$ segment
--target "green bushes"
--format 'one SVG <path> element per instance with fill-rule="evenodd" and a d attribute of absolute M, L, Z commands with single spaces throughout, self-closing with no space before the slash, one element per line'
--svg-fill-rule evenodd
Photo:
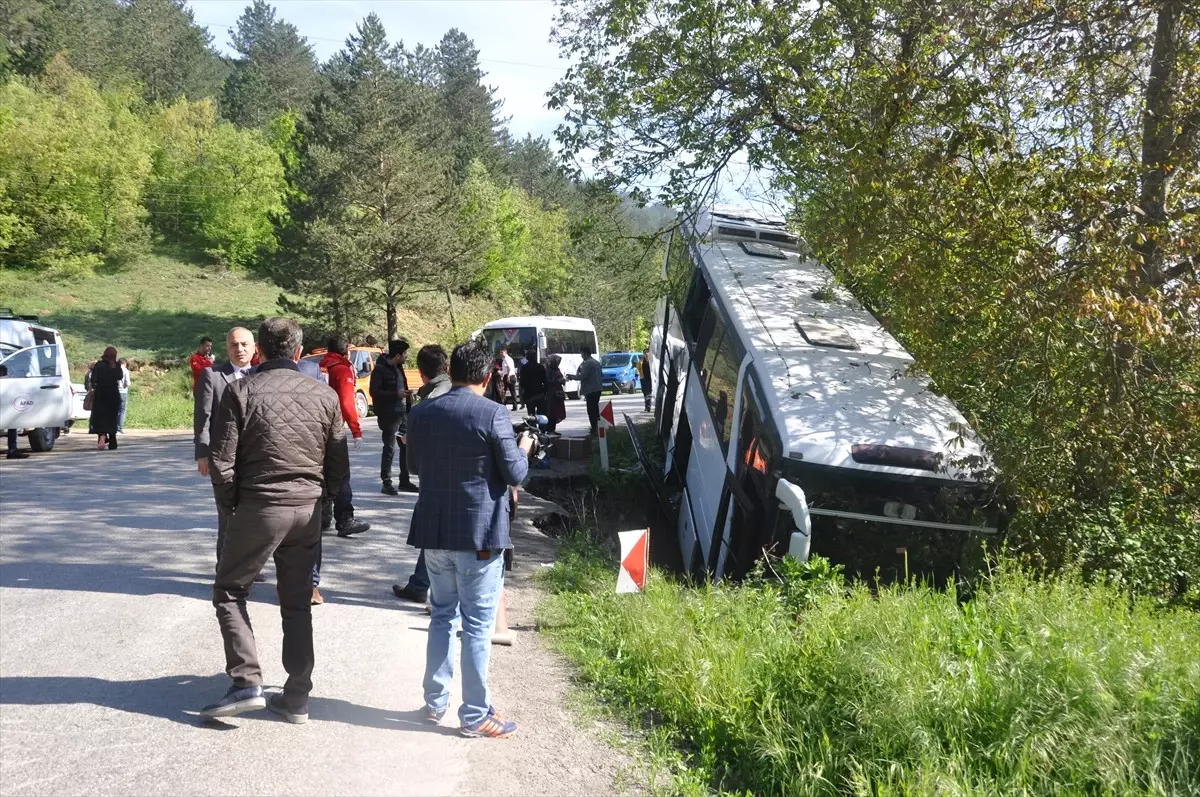
<path fill-rule="evenodd" d="M 218 118 L 214 103 L 208 99 L 192 102 L 181 99 L 152 118 L 151 125 L 157 145 L 154 158 L 153 178 L 146 192 L 155 227 L 170 239 L 188 241 L 200 247 L 214 260 L 228 266 L 245 266 L 274 251 L 276 245 L 271 214 L 283 213 L 284 169 L 279 155 L 259 130 L 239 128 Z"/>
<path fill-rule="evenodd" d="M 147 241 L 143 220 L 146 214 L 140 202 L 141 188 L 150 171 L 152 147 L 143 122 L 129 109 L 136 97 L 131 93 L 98 91 L 93 84 L 59 59 L 50 64 L 44 77 L 26 82 L 11 81 L 0 86 L 0 266 L 30 266 L 70 275 L 85 273 L 105 262 L 120 261 L 140 251 Z"/>
<path fill-rule="evenodd" d="M 133 90 L 100 89 L 58 57 L 41 77 L 0 83 L 0 267 L 33 267 L 71 276 L 84 275 L 105 264 L 122 264 L 149 249 L 149 221 L 169 240 L 203 249 L 213 260 L 226 265 L 247 265 L 274 250 L 275 240 L 270 214 L 283 211 L 284 174 L 280 155 L 260 130 L 241 130 L 217 117 L 212 100 L 192 102 L 182 99 L 169 107 L 147 107 Z"/>
<path fill-rule="evenodd" d="M 614 567 L 574 550 L 545 579 L 553 594 L 542 607 L 542 623 L 600 693 L 668 730 L 714 787 L 762 794 L 975 793 L 1184 794 L 1200 789 L 1200 621 L 1194 613 L 1158 610 L 1115 589 L 1066 580 L 1040 582 L 1020 572 L 1000 572 L 970 602 L 914 584 L 872 592 L 864 587 L 842 588 L 839 576 L 819 560 L 804 571 L 792 567 L 785 587 L 776 583 L 700 589 L 686 588 L 655 572 L 644 596 L 613 595 Z"/>

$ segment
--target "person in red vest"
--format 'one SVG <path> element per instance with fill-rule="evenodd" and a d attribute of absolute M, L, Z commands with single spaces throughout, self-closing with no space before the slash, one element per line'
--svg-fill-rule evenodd
<path fill-rule="evenodd" d="M 193 394 L 195 393 L 201 372 L 215 364 L 212 356 L 213 346 L 213 342 L 210 337 L 206 336 L 201 338 L 199 349 L 190 357 L 189 363 L 193 377 Z"/>
<path fill-rule="evenodd" d="M 355 400 L 356 390 L 356 369 L 348 358 L 348 343 L 344 335 L 339 333 L 330 337 L 327 342 L 327 351 L 320 364 L 321 370 L 327 372 L 329 384 L 338 395 L 343 419 L 351 433 L 353 447 L 357 450 L 361 445 L 362 433 Z M 368 530 L 371 524 L 355 519 L 349 475 L 347 475 L 333 504 L 331 514 L 327 509 L 323 519 L 323 528 L 329 528 L 329 520 L 335 521 L 338 536 L 346 537 Z"/>

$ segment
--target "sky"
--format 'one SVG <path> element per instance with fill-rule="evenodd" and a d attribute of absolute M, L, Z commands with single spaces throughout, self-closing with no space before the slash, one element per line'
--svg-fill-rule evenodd
<path fill-rule="evenodd" d="M 459 28 L 476 43 L 487 84 L 498 88 L 497 95 L 505 100 L 502 112 L 511 118 L 508 126 L 515 139 L 528 133 L 549 138 L 563 117 L 545 108 L 547 92 L 568 66 L 549 39 L 555 9 L 550 0 L 283 0 L 272 0 L 279 17 L 290 22 L 309 40 L 321 62 L 342 48 L 358 22 L 373 10 L 381 19 L 392 41 L 402 41 L 409 49 L 419 43 L 433 48 L 450 28 Z M 198 24 L 208 27 L 216 45 L 229 54 L 229 34 L 249 0 L 188 0 Z"/>
<path fill-rule="evenodd" d="M 563 119 L 561 113 L 546 108 L 546 94 L 570 65 L 549 40 L 555 14 L 552 0 L 271 0 L 279 17 L 291 23 L 311 43 L 320 62 L 341 49 L 359 21 L 373 11 L 379 16 L 392 42 L 401 41 L 409 49 L 419 43 L 433 48 L 450 28 L 457 28 L 472 38 L 478 51 L 486 85 L 497 87 L 496 96 L 504 100 L 502 114 L 509 117 L 508 128 L 515 139 L 530 134 L 547 138 L 558 149 L 552 133 Z M 230 32 L 250 0 L 187 0 L 197 23 L 208 28 L 216 46 L 233 55 L 229 42 Z M 761 201 L 762 183 L 754 177 L 748 183 L 744 159 L 739 157 L 721 181 L 718 201 L 752 205 L 764 211 L 776 208 Z"/>

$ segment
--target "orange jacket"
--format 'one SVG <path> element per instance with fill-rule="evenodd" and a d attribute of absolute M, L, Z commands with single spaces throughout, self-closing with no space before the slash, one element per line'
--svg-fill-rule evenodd
<path fill-rule="evenodd" d="M 329 385 L 338 393 L 343 419 L 350 429 L 353 438 L 358 439 L 362 436 L 355 399 L 356 389 L 355 369 L 345 356 L 331 352 L 324 355 L 320 363 L 321 369 L 327 372 Z"/>

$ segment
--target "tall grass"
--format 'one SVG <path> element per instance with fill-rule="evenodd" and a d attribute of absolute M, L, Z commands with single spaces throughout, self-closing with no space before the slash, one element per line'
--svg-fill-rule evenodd
<path fill-rule="evenodd" d="M 170 368 L 161 373 L 150 371 L 137 372 L 132 379 L 127 411 L 126 428 L 167 429 L 182 429 L 192 427 L 194 402 L 191 393 L 192 381 L 190 368 Z"/>
<path fill-rule="evenodd" d="M 954 594 L 915 585 L 891 587 L 875 593 L 861 586 L 844 588 L 829 573 L 808 583 L 798 571 L 786 587 L 768 581 L 740 587 L 686 587 L 655 572 L 644 595 L 614 595 L 615 569 L 592 553 L 569 549 L 546 579 L 552 594 L 542 606 L 542 624 L 602 696 L 672 734 L 714 789 L 766 794 L 1200 794 L 1200 617 L 1182 610 L 1162 611 L 1103 586 L 1086 586 L 1072 579 L 1042 582 L 1020 572 L 1001 572 L 961 606 Z"/>

